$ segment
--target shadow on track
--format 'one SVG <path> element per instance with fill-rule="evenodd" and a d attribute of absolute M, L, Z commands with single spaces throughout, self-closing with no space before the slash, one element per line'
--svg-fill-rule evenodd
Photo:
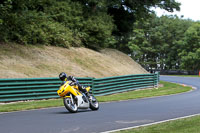
<path fill-rule="evenodd" d="M 91 112 L 93 110 L 87 110 L 83 109 L 85 110 L 78 110 L 78 112 L 74 113 L 69 112 L 66 110 L 67 111 L 54 112 L 49 113 L 51 114 L 71 114 L 84 113 Z"/>

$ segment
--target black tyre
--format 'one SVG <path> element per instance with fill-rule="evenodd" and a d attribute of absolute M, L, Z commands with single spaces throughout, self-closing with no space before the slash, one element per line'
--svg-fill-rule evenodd
<path fill-rule="evenodd" d="M 64 98 L 63 101 L 65 107 L 68 111 L 72 113 L 76 113 L 78 110 L 78 108 L 74 101 L 73 102 L 71 98 Z"/>
<path fill-rule="evenodd" d="M 97 100 L 94 96 L 91 95 L 89 98 L 90 104 L 90 109 L 93 110 L 98 110 L 99 108 L 99 104 Z"/>

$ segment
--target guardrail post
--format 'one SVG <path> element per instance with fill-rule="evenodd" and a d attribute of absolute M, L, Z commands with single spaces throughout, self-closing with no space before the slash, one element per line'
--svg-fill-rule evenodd
<path fill-rule="evenodd" d="M 154 79 L 154 88 L 158 88 L 159 78 L 159 72 L 155 72 Z"/>
<path fill-rule="evenodd" d="M 92 78 L 92 82 L 91 86 L 92 90 L 92 94 L 94 94 L 94 79 L 96 78 Z"/>

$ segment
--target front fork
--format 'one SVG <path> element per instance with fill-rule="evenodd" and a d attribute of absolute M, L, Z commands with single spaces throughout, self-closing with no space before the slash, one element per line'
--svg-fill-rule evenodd
<path fill-rule="evenodd" d="M 73 94 L 69 94 L 64 97 L 65 98 L 70 98 L 72 103 L 73 104 L 77 104 L 77 99 L 78 101 L 77 97 L 72 95 Z"/>
<path fill-rule="evenodd" d="M 70 94 L 71 101 L 74 106 L 74 100 L 72 96 L 72 94 Z"/>

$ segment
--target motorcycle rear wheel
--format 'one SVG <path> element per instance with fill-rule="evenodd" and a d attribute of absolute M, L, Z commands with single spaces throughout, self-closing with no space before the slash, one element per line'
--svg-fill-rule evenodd
<path fill-rule="evenodd" d="M 63 101 L 65 107 L 68 111 L 72 113 L 76 113 L 78 111 L 78 107 L 77 106 L 74 102 L 74 101 L 71 100 L 71 98 L 64 98 Z"/>

